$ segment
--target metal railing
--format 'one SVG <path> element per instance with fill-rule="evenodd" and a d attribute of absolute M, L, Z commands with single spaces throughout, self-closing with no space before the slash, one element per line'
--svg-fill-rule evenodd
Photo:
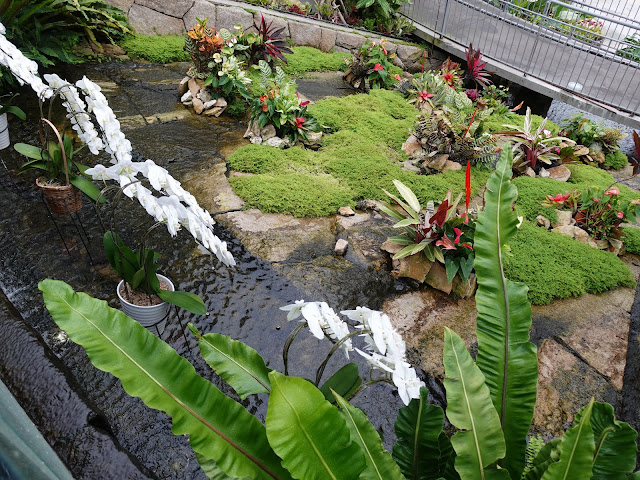
<path fill-rule="evenodd" d="M 574 0 L 567 2 L 556 0 L 413 0 L 413 4 L 405 4 L 401 12 L 415 23 L 461 46 L 472 44 L 486 56 L 525 74 L 587 98 L 640 116 L 640 0 Z"/>

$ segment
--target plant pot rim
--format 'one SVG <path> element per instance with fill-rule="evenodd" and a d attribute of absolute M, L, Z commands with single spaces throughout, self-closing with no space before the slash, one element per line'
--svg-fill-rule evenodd
<path fill-rule="evenodd" d="M 126 300 L 121 296 L 120 292 L 120 288 L 123 284 L 125 280 L 121 280 L 118 284 L 116 288 L 116 292 L 119 300 L 123 303 L 132 306 L 136 307 L 138 309 L 152 309 L 157 308 L 167 303 L 166 300 L 160 303 L 155 305 L 138 305 L 130 302 Z M 167 282 L 170 287 L 170 291 L 175 291 L 175 287 L 173 283 L 169 278 L 165 276 L 160 274 L 156 274 L 159 280 L 163 280 Z"/>
<path fill-rule="evenodd" d="M 38 176 L 35 182 L 38 187 L 43 189 L 62 190 L 68 190 L 76 188 L 74 185 L 70 184 L 67 185 L 63 184 L 50 184 L 45 182 L 49 182 L 45 176 Z"/>

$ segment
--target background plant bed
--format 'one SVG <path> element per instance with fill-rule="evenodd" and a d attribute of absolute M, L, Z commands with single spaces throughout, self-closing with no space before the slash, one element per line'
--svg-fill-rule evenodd
<path fill-rule="evenodd" d="M 463 281 L 459 274 L 456 274 L 451 282 L 448 281 L 445 267 L 439 262 L 431 262 L 423 254 L 418 254 L 402 258 L 397 260 L 392 258 L 392 268 L 391 275 L 395 278 L 410 278 L 415 280 L 420 283 L 425 283 L 430 286 L 447 294 L 453 293 L 462 298 L 470 298 L 474 293 L 477 286 L 477 282 L 475 274 L 471 273 L 467 281 Z M 393 256 L 404 247 L 388 240 L 381 245 L 381 249 Z"/>

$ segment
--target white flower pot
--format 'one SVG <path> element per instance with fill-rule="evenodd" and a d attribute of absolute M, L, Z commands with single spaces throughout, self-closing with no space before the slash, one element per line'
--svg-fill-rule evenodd
<path fill-rule="evenodd" d="M 9 130 L 8 128 L 7 115 L 8 114 L 4 113 L 0 115 L 0 149 L 4 149 L 10 146 Z"/>
<path fill-rule="evenodd" d="M 117 287 L 117 294 L 121 304 L 121 308 L 124 313 L 138 322 L 144 327 L 152 326 L 161 321 L 167 314 L 170 305 L 166 302 L 162 302 L 161 304 L 150 306 L 141 306 L 130 303 L 123 298 L 120 293 L 120 289 L 125 280 L 121 280 Z M 164 280 L 169 284 L 171 292 L 175 290 L 173 283 L 165 276 L 158 274 L 156 275 L 160 281 Z"/>

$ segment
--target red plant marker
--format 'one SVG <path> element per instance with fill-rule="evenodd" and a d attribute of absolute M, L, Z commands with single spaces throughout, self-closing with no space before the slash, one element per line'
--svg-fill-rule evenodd
<path fill-rule="evenodd" d="M 471 195 L 471 172 L 470 167 L 471 169 L 470 161 L 468 161 L 466 169 L 465 182 L 465 189 L 466 197 L 465 201 L 466 209 L 468 212 Z"/>

